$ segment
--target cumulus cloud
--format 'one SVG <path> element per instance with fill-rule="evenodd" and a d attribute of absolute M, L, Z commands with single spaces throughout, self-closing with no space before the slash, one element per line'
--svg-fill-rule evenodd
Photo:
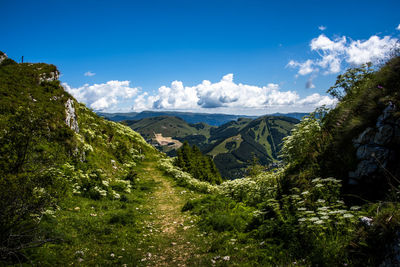
<path fill-rule="evenodd" d="M 298 74 L 301 75 L 306 75 L 316 71 L 318 70 L 315 68 L 313 68 L 314 63 L 312 60 L 308 60 L 302 63 L 292 60 L 290 60 L 287 66 L 290 67 L 294 68 L 298 67 L 299 69 Z"/>
<path fill-rule="evenodd" d="M 336 103 L 332 98 L 315 94 L 302 98 L 294 91 L 281 91 L 278 84 L 271 83 L 261 87 L 239 83 L 235 83 L 233 79 L 233 74 L 226 74 L 220 81 L 215 83 L 205 80 L 201 83 L 194 86 L 184 86 L 182 82 L 178 81 L 172 82 L 170 86 L 163 86 L 159 88 L 156 95 L 140 94 L 134 101 L 133 110 L 138 111 L 149 109 L 156 110 L 187 110 L 194 111 L 227 112 L 256 113 L 261 110 L 265 113 L 279 111 L 283 112 L 305 110 L 310 111 L 321 104 L 332 105 Z"/>
<path fill-rule="evenodd" d="M 377 62 L 388 57 L 392 49 L 398 46 L 397 39 L 386 36 L 382 39 L 377 36 L 371 36 L 369 39 L 363 42 L 359 40 L 352 42 L 349 46 L 347 50 L 347 61 L 352 64 L 356 64 L 357 65 L 368 62 Z"/>
<path fill-rule="evenodd" d="M 311 50 L 319 50 L 323 52 L 340 52 L 344 50 L 345 49 L 346 37 L 344 36 L 340 38 L 336 38 L 335 40 L 331 40 L 323 34 L 322 34 L 318 36 L 318 37 L 311 40 L 310 45 Z"/>
<path fill-rule="evenodd" d="M 123 101 L 131 100 L 132 102 L 134 95 L 135 97 L 140 89 L 131 87 L 129 81 L 109 81 L 106 83 L 89 85 L 89 83 L 77 88 L 73 88 L 66 83 L 63 83 L 65 90 L 74 96 L 77 100 L 86 104 L 92 109 L 102 111 L 111 110 Z"/>
<path fill-rule="evenodd" d="M 326 28 L 328 27 L 321 25 L 317 28 L 322 31 L 326 30 Z"/>
<path fill-rule="evenodd" d="M 88 76 L 89 77 L 94 76 L 97 74 L 90 71 L 88 71 L 84 73 L 84 76 Z"/>
<path fill-rule="evenodd" d="M 360 65 L 368 62 L 377 63 L 388 58 L 392 50 L 400 47 L 397 38 L 386 36 L 382 38 L 373 34 L 368 40 L 352 40 L 345 36 L 334 38 L 332 39 L 322 34 L 310 41 L 310 50 L 316 52 L 317 57 L 313 59 L 309 59 L 303 62 L 294 61 L 294 60 L 289 61 L 288 66 L 294 68 L 298 69 L 297 75 L 307 75 L 321 71 L 325 74 L 335 74 L 340 72 L 344 64 L 351 65 Z"/>
<path fill-rule="evenodd" d="M 331 106 L 337 103 L 336 102 L 334 99 L 333 99 L 327 96 L 322 96 L 317 93 L 312 94 L 304 98 L 299 100 L 298 103 L 300 105 L 304 105 L 316 107 L 323 106 L 321 105 Z"/>
<path fill-rule="evenodd" d="M 400 30 L 400 24 L 399 24 L 396 29 L 399 30 Z"/>
<path fill-rule="evenodd" d="M 333 106 L 337 101 L 329 97 L 317 94 L 313 94 L 302 98 L 296 91 L 285 91 L 281 90 L 278 84 L 270 83 L 264 86 L 258 86 L 239 83 L 234 82 L 234 78 L 233 74 L 228 74 L 222 77 L 220 81 L 214 83 L 208 80 L 205 80 L 198 84 L 193 86 L 186 86 L 180 81 L 174 81 L 168 86 L 161 86 L 153 95 L 146 92 L 141 93 L 139 88 L 131 87 L 129 81 L 110 81 L 106 83 L 89 85 L 89 83 L 77 88 L 73 88 L 66 83 L 63 83 L 65 90 L 72 94 L 77 100 L 84 103 L 94 110 L 110 112 L 134 110 L 134 111 L 153 110 L 179 110 L 199 112 L 217 112 L 254 115 L 278 112 L 286 112 L 301 111 L 308 112 L 323 104 Z"/>

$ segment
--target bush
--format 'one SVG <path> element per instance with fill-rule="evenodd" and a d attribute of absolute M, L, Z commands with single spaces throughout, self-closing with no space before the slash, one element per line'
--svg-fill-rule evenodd
<path fill-rule="evenodd" d="M 242 203 L 238 203 L 229 198 L 218 195 L 211 195 L 199 199 L 188 201 L 181 210 L 186 211 L 190 210 L 194 214 L 200 215 L 200 225 L 204 230 L 208 231 L 212 229 L 218 232 L 231 231 L 240 232 L 244 232 L 248 224 L 252 220 L 254 209 L 246 206 Z"/>
<path fill-rule="evenodd" d="M 170 175 L 177 181 L 178 185 L 200 192 L 205 193 L 214 193 L 219 191 L 218 187 L 207 182 L 201 181 L 192 177 L 189 173 L 183 171 L 179 168 L 174 166 L 172 158 L 159 159 L 158 166 L 161 170 Z"/>
<path fill-rule="evenodd" d="M 62 146 L 51 142 L 53 136 L 48 133 L 44 125 L 51 122 L 45 115 L 41 116 L 42 110 L 34 110 L 19 108 L 13 115 L 5 116 L 0 113 L 0 123 L 2 131 L 0 133 L 0 156 L 1 160 L 0 167 L 0 241 L 0 260 L 17 260 L 24 259 L 23 250 L 27 248 L 37 246 L 51 240 L 45 238 L 44 234 L 39 231 L 40 220 L 46 209 L 56 206 L 59 198 L 64 195 L 67 186 L 60 167 L 63 157 L 61 153 L 57 155 L 56 151 L 63 151 Z"/>

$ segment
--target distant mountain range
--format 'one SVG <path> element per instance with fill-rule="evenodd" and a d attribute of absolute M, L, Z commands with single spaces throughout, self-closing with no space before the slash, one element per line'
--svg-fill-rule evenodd
<path fill-rule="evenodd" d="M 258 158 L 260 163 L 264 165 L 272 164 L 277 161 L 278 154 L 281 147 L 282 138 L 288 135 L 295 124 L 299 122 L 299 119 L 282 116 L 265 116 L 257 118 L 240 118 L 231 121 L 219 126 L 211 126 L 204 122 L 194 123 L 189 123 L 181 118 L 172 116 L 160 116 L 156 117 L 150 117 L 139 120 L 127 120 L 123 122 L 138 132 L 150 143 L 154 144 L 162 151 L 172 156 L 176 153 L 177 143 L 187 141 L 192 145 L 195 144 L 206 154 L 212 156 L 217 166 L 221 173 L 222 177 L 232 179 L 243 176 L 245 170 L 249 165 L 251 160 L 254 156 Z M 169 144 L 163 144 L 159 142 L 160 138 L 160 134 L 164 137 L 171 137 Z M 222 115 L 220 114 L 206 114 L 209 115 Z"/>
<path fill-rule="evenodd" d="M 185 112 L 167 111 L 143 111 L 139 113 L 138 112 L 122 113 L 111 113 L 97 112 L 97 114 L 109 120 L 113 121 L 136 120 L 152 117 L 167 116 L 171 116 L 178 117 L 184 120 L 188 123 L 194 124 L 202 122 L 212 126 L 219 126 L 231 121 L 235 121 L 240 118 L 245 118 L 254 119 L 259 116 L 234 115 L 230 114 L 220 114 L 198 113 Z M 285 114 L 279 113 L 275 113 L 273 114 L 269 114 L 269 116 L 282 116 L 294 118 L 299 120 L 309 113 L 289 113 Z"/>

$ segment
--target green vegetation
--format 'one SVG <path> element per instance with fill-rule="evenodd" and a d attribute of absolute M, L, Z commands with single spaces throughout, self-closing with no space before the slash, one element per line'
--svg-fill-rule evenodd
<path fill-rule="evenodd" d="M 194 145 L 191 147 L 186 141 L 181 148 L 177 152 L 177 156 L 174 164 L 179 167 L 184 171 L 190 173 L 194 178 L 199 180 L 208 182 L 211 184 L 219 184 L 223 181 L 211 157 L 203 155 L 198 147 Z"/>
<path fill-rule="evenodd" d="M 211 159 L 201 153 L 200 149 L 185 142 L 175 159 L 167 157 L 146 143 L 142 137 L 127 126 L 102 119 L 65 92 L 57 79 L 58 71 L 54 66 L 43 64 L 1 64 L 0 70 L 0 260 L 2 265 L 29 264 L 44 266 L 69 265 L 95 266 L 100 265 L 144 266 L 153 265 L 228 266 L 358 266 L 397 265 L 400 224 L 400 169 L 398 165 L 400 106 L 400 58 L 396 57 L 374 72 L 365 68 L 353 69 L 340 76 L 330 91 L 341 100 L 333 110 L 321 108 L 294 126 L 295 121 L 287 118 L 265 117 L 254 120 L 243 119 L 212 129 L 208 140 L 215 143 L 209 151 L 217 156 L 229 155 L 246 163 L 248 177 L 223 182 Z M 265 171 L 258 162 L 274 160 L 280 152 L 284 165 Z M 265 159 L 265 151 L 272 157 Z"/>
<path fill-rule="evenodd" d="M 123 122 L 135 131 L 139 132 L 149 143 L 154 143 L 155 134 L 160 133 L 165 137 L 171 137 L 182 142 L 187 141 L 191 144 L 196 144 L 201 150 L 208 146 L 208 140 L 210 136 L 210 130 L 215 127 L 204 123 L 190 124 L 181 119 L 181 118 L 169 116 L 161 116 L 157 117 L 146 118 L 136 121 L 127 120 Z M 171 156 L 176 156 L 176 150 L 167 146 L 158 146 L 159 150 L 166 153 Z"/>
<path fill-rule="evenodd" d="M 237 258 L 238 264 L 284 265 L 357 266 L 398 265 L 398 234 L 400 230 L 400 209 L 399 198 L 400 190 L 399 167 L 395 160 L 399 151 L 399 139 L 393 135 L 390 144 L 391 153 L 397 154 L 386 162 L 376 154 L 375 159 L 379 167 L 374 173 L 361 177 L 355 185 L 350 184 L 349 173 L 357 167 L 356 143 L 357 136 L 369 127 L 385 127 L 378 124 L 384 118 L 398 130 L 400 114 L 396 108 L 389 118 L 387 108 L 400 107 L 400 98 L 398 88 L 400 88 L 400 57 L 391 60 L 378 71 L 371 71 L 370 66 L 353 69 L 338 77 L 337 84 L 329 90 L 341 100 L 334 109 L 329 110 L 322 108 L 304 119 L 292 129 L 291 135 L 284 138 L 281 154 L 286 166 L 269 172 L 264 172 L 245 178 L 224 182 L 216 191 L 215 195 L 188 202 L 184 209 L 200 216 L 199 226 L 225 239 L 217 239 L 213 251 L 235 255 L 239 253 L 242 244 L 249 249 L 244 257 L 246 263 Z M 231 249 L 231 240 L 235 240 L 236 251 Z M 379 147 L 375 148 L 379 152 L 386 148 Z M 255 209 L 250 216 L 250 209 Z"/>
<path fill-rule="evenodd" d="M 238 119 L 243 117 L 250 118 L 256 118 L 256 116 L 234 115 L 225 114 L 205 113 L 179 112 L 180 111 L 144 111 L 137 113 L 138 112 L 118 113 L 108 113 L 98 112 L 97 114 L 110 120 L 118 122 L 125 121 L 130 121 L 134 124 L 134 121 L 138 121 L 143 119 L 155 117 L 177 117 L 181 119 L 190 124 L 195 124 L 193 125 L 204 123 L 208 125 L 215 126 L 219 126 L 231 121 L 234 121 Z M 307 113 L 288 113 L 288 117 L 299 118 L 303 117 Z M 280 114 L 273 114 L 276 115 L 282 115 Z"/>
<path fill-rule="evenodd" d="M 154 133 L 162 133 L 164 137 L 171 137 L 182 142 L 186 141 L 191 145 L 196 145 L 205 154 L 212 156 L 215 163 L 222 176 L 227 179 L 232 179 L 245 176 L 246 170 L 249 166 L 249 160 L 256 156 L 259 160 L 261 165 L 266 166 L 278 162 L 278 155 L 281 148 L 283 138 L 290 134 L 290 130 L 298 121 L 297 119 L 281 116 L 266 116 L 255 119 L 245 118 L 240 118 L 236 121 L 232 121 L 224 124 L 218 127 L 208 125 L 204 123 L 190 124 L 181 119 L 176 117 L 160 116 L 134 121 L 125 121 L 132 129 L 139 132 L 144 138 L 150 142 L 154 139 Z M 160 150 L 170 156 L 176 156 L 176 150 L 168 146 L 160 146 Z"/>
<path fill-rule="evenodd" d="M 71 234 L 78 231 L 81 224 L 83 229 L 86 222 L 81 216 L 77 216 L 75 208 L 88 205 L 97 206 L 99 210 L 114 206 L 126 206 L 135 198 L 140 198 L 140 194 L 135 192 L 138 185 L 136 165 L 145 158 L 157 154 L 156 150 L 147 144 L 140 135 L 134 132 L 128 127 L 101 119 L 83 105 L 76 102 L 61 86 L 57 78 L 58 72 L 55 66 L 45 64 L 15 63 L 0 65 L 0 155 L 1 159 L 0 177 L 0 198 L 1 202 L 0 215 L 0 260 L 7 262 L 20 262 L 35 258 L 35 247 L 51 248 L 54 243 L 61 242 L 63 248 L 70 242 Z M 121 210 L 106 216 L 111 224 L 130 224 L 133 219 L 130 212 Z M 67 112 L 73 112 L 79 127 L 71 129 L 66 123 Z M 74 110 L 68 110 L 66 105 L 69 100 Z M 46 265 L 53 261 L 49 259 L 39 261 Z M 59 262 L 66 258 L 60 257 Z"/>

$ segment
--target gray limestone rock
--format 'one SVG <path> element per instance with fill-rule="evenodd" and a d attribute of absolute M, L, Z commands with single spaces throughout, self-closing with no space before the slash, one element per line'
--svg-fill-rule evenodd
<path fill-rule="evenodd" d="M 358 137 L 359 138 L 354 139 L 353 142 L 356 145 L 366 144 L 370 144 L 374 139 L 375 134 L 375 130 L 373 128 L 369 127 L 363 131 Z"/>
<path fill-rule="evenodd" d="M 363 177 L 377 174 L 382 168 L 386 168 L 388 164 L 396 158 L 396 153 L 393 149 L 393 145 L 400 143 L 400 118 L 396 121 L 393 115 L 396 109 L 395 105 L 391 101 L 378 118 L 376 124 L 376 128 L 367 127 L 357 138 L 353 139 L 353 145 L 356 149 L 356 156 L 359 161 L 356 169 L 348 174 L 349 176 L 349 184 L 355 185 L 360 183 Z"/>
<path fill-rule="evenodd" d="M 400 232 L 397 232 L 396 235 L 394 242 L 393 242 L 388 246 L 384 261 L 378 266 L 383 267 L 389 267 L 400 266 Z"/>
<path fill-rule="evenodd" d="M 0 51 L 0 64 L 6 59 L 8 58 L 6 54 Z"/>
<path fill-rule="evenodd" d="M 58 71 L 55 71 L 47 73 L 42 73 L 39 78 L 39 82 L 41 83 L 46 81 L 49 82 L 54 81 L 59 79 L 59 73 Z"/>
<path fill-rule="evenodd" d="M 378 164 L 372 160 L 364 160 L 360 162 L 359 163 L 356 170 L 354 172 L 354 178 L 359 177 L 367 176 L 377 171 L 378 169 Z"/>
<path fill-rule="evenodd" d="M 379 127 L 377 132 L 375 135 L 374 139 L 374 143 L 378 144 L 379 145 L 385 145 L 389 144 L 392 139 L 394 132 L 393 126 L 386 124 L 380 127 Z"/>
<path fill-rule="evenodd" d="M 396 108 L 394 104 L 391 102 L 390 101 L 387 107 L 386 107 L 382 113 L 378 118 L 377 121 L 376 126 L 379 127 L 383 126 L 385 121 L 392 115 Z"/>
<path fill-rule="evenodd" d="M 65 118 L 66 125 L 76 132 L 77 133 L 79 133 L 79 128 L 76 116 L 74 107 L 74 103 L 72 99 L 68 99 L 66 103 L 65 104 L 66 120 Z"/>

